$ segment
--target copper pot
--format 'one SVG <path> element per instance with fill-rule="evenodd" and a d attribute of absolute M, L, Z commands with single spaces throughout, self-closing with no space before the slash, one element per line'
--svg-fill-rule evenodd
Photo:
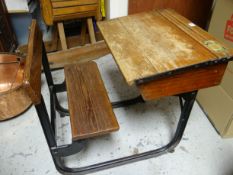
<path fill-rule="evenodd" d="M 9 119 L 18 115 L 24 112 L 31 104 L 32 103 L 30 98 L 28 95 L 26 88 L 24 79 L 25 65 L 25 59 L 16 55 L 4 53 L 0 53 L 0 121 Z"/>

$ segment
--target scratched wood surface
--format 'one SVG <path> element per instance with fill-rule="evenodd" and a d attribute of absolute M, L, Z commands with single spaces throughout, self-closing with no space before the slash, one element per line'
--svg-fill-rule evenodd
<path fill-rule="evenodd" d="M 83 64 L 77 64 L 65 67 L 64 71 L 65 71 L 66 82 L 68 97 L 68 104 L 70 113 L 70 117 L 72 132 L 72 136 L 73 140 L 83 139 L 103 135 L 118 130 L 119 126 L 111 105 L 97 66 L 94 62 L 91 61 Z"/>
<path fill-rule="evenodd" d="M 224 46 L 214 38 L 200 28 L 172 10 L 156 10 L 148 12 L 141 13 L 111 20 L 98 22 L 98 26 L 103 36 L 115 59 L 115 60 L 128 84 L 131 85 L 137 80 L 150 76 L 167 72 L 189 66 L 194 65 L 212 60 L 219 59 L 223 57 L 229 57 L 233 55 L 233 51 Z"/>

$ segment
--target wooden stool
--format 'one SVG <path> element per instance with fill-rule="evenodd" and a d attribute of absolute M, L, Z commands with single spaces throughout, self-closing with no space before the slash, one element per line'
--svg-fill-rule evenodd
<path fill-rule="evenodd" d="M 68 49 L 64 29 L 63 21 L 81 18 L 85 20 L 82 21 L 82 30 L 81 34 L 82 38 L 82 45 L 86 44 L 85 43 L 86 29 L 86 20 L 89 33 L 91 43 L 95 43 L 96 41 L 95 36 L 92 19 L 91 17 L 95 17 L 96 21 L 101 19 L 100 12 L 100 5 L 99 0 L 68 0 L 64 1 L 56 0 L 39 0 L 41 1 L 41 5 L 42 13 L 45 23 L 50 26 L 55 24 L 56 25 L 57 25 L 58 32 L 61 43 L 62 49 L 64 50 Z M 57 41 L 57 33 L 56 28 L 54 32 L 53 39 L 54 45 L 56 45 Z"/>

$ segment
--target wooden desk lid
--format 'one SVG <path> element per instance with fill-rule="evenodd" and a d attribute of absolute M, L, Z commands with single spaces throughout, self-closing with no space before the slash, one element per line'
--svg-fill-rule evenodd
<path fill-rule="evenodd" d="M 114 57 L 116 62 L 129 85 L 133 84 L 137 80 L 156 75 L 160 75 L 172 71 L 196 65 L 202 63 L 211 62 L 215 62 L 223 59 L 226 60 L 230 59 L 233 55 L 233 50 L 228 49 L 227 47 L 218 41 L 208 33 L 174 11 L 165 9 L 166 10 L 160 10 L 147 12 L 114 19 L 113 20 L 98 22 L 98 26 L 102 34 Z"/>

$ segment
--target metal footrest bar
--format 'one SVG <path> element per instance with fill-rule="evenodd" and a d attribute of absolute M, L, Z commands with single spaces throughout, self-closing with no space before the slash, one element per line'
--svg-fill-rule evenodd
<path fill-rule="evenodd" d="M 64 82 L 60 84 L 54 84 L 54 85 L 53 88 L 54 86 L 54 91 L 55 93 L 59 93 L 67 91 L 66 88 L 66 82 L 64 79 Z"/>
<path fill-rule="evenodd" d="M 56 111 L 61 115 L 59 116 L 63 117 L 71 115 L 69 114 L 69 110 L 61 106 L 57 97 L 56 93 L 58 93 L 65 92 L 66 90 L 66 82 L 64 79 L 64 82 L 60 84 L 55 84 L 53 85 L 53 89 L 52 93 L 55 97 L 55 105 Z"/>
<path fill-rule="evenodd" d="M 139 103 L 144 103 L 145 102 L 141 95 L 137 97 L 132 99 L 129 99 L 117 102 L 113 102 L 111 103 L 113 108 L 125 107 L 126 106 L 133 105 Z"/>
<path fill-rule="evenodd" d="M 61 106 L 56 96 L 55 98 L 55 107 L 57 112 L 59 113 L 61 117 L 69 116 L 70 114 L 69 115 L 69 110 Z"/>
<path fill-rule="evenodd" d="M 172 140 L 166 145 L 160 148 L 150 151 L 130 156 L 104 162 L 88 166 L 79 168 L 70 168 L 65 166 L 62 160 L 63 158 L 62 153 L 60 154 L 54 152 L 54 144 L 56 147 L 56 142 L 54 143 L 55 139 L 52 132 L 51 125 L 49 125 L 48 120 L 47 121 L 48 116 L 47 112 L 40 111 L 42 110 L 46 110 L 46 108 L 42 106 L 44 105 L 43 98 L 41 104 L 36 105 L 37 110 L 43 129 L 45 135 L 52 154 L 55 165 L 59 172 L 67 174 L 75 174 L 80 175 L 94 172 L 115 167 L 147 159 L 160 156 L 166 153 L 173 152 L 175 148 L 181 140 L 187 123 L 196 97 L 197 91 L 193 92 L 191 92 L 183 94 L 180 94 L 179 97 L 183 98 L 184 103 L 182 102 L 183 106 L 181 112 L 180 118 L 177 127 L 176 131 Z"/>

